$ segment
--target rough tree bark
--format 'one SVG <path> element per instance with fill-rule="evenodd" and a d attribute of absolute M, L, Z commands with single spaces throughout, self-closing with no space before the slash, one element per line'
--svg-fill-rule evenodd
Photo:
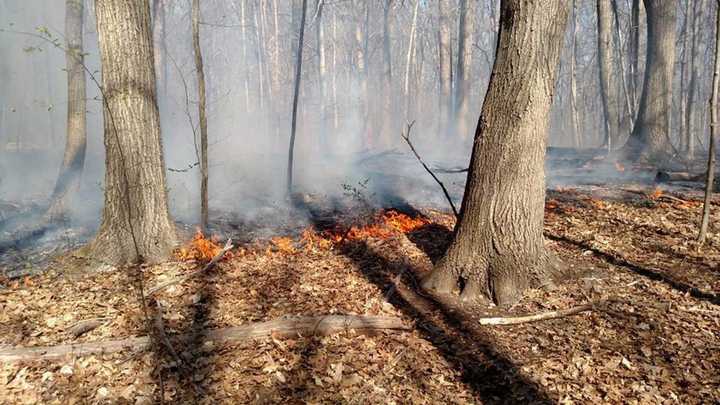
<path fill-rule="evenodd" d="M 543 234 L 544 199 L 545 194 L 544 159 L 549 123 L 549 113 L 554 91 L 557 66 L 570 4 L 564 0 L 502 0 L 501 5 L 500 27 L 496 56 L 488 90 L 477 127 L 460 217 L 449 249 L 423 284 L 427 288 L 443 293 L 449 293 L 459 286 L 462 300 L 489 298 L 502 305 L 516 302 L 527 288 L 549 283 L 554 272 L 559 266 L 551 253 L 545 249 Z"/>
<path fill-rule="evenodd" d="M 598 57 L 600 92 L 603 107 L 604 125 L 603 124 L 604 137 L 603 146 L 610 149 L 617 134 L 615 124 L 617 115 L 616 104 L 616 99 L 613 89 L 615 88 L 612 84 L 616 76 L 613 71 L 612 54 L 612 18 L 610 1 L 606 0 L 596 0 L 598 36 Z"/>
<path fill-rule="evenodd" d="M 106 152 L 105 201 L 101 226 L 95 238 L 78 253 L 83 256 L 114 265 L 134 264 L 140 261 L 153 262 L 167 258 L 175 245 L 176 233 L 168 211 L 165 168 L 160 133 L 160 122 L 157 104 L 152 37 L 150 29 L 150 6 L 148 2 L 117 0 L 96 0 L 95 4 L 101 62 L 104 111 L 104 140 Z"/>
<path fill-rule="evenodd" d="M 78 189 L 85 161 L 86 147 L 86 82 L 83 49 L 83 0 L 66 0 L 65 36 L 67 42 L 66 57 L 67 85 L 67 123 L 66 142 L 63 160 L 46 215 L 49 220 L 53 221 L 60 220 L 64 217 L 73 194 Z"/>
<path fill-rule="evenodd" d="M 662 161 L 668 157 L 670 122 L 670 115 L 672 107 L 672 87 L 674 71 L 677 3 L 672 1 L 658 0 L 644 0 L 646 10 L 648 31 L 647 36 L 647 47 L 646 66 L 643 86 L 637 118 L 632 133 L 623 149 L 623 155 L 627 160 Z"/>
<path fill-rule="evenodd" d="M 208 181 L 209 177 L 208 162 L 208 135 L 206 105 L 206 87 L 203 60 L 200 43 L 200 34 L 199 30 L 200 16 L 200 5 L 199 0 L 193 0 L 192 7 L 192 38 L 194 53 L 194 58 L 198 90 L 198 107 L 200 134 L 200 154 L 199 158 L 200 162 L 201 188 L 200 197 L 201 201 L 200 226 L 203 231 L 207 230 L 209 218 L 208 195 Z"/>

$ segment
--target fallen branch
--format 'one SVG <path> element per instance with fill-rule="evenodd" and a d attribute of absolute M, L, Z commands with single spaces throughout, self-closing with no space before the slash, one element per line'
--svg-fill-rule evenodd
<path fill-rule="evenodd" d="M 93 330 L 105 323 L 109 318 L 96 318 L 92 319 L 82 320 L 73 325 L 67 329 L 67 332 L 77 338 L 84 334 Z"/>
<path fill-rule="evenodd" d="M 170 286 L 183 282 L 199 274 L 207 271 L 223 258 L 225 254 L 233 248 L 231 239 L 228 239 L 225 245 L 221 251 L 217 254 L 201 269 L 190 273 L 180 277 L 175 278 L 159 284 L 151 288 L 146 294 L 148 297 L 153 295 L 159 291 Z"/>
<path fill-rule="evenodd" d="M 551 311 L 534 314 L 530 315 L 510 317 L 498 317 L 480 318 L 479 322 L 482 325 L 511 325 L 534 322 L 551 319 L 559 318 L 573 315 L 587 311 L 592 311 L 599 303 L 590 303 L 563 310 Z"/>
<path fill-rule="evenodd" d="M 392 317 L 343 315 L 328 315 L 322 316 L 281 319 L 235 327 L 211 330 L 204 335 L 205 342 L 210 341 L 217 344 L 243 341 L 272 336 L 281 337 L 323 336 L 347 330 L 355 330 L 361 332 L 377 330 L 411 330 L 401 319 Z M 29 361 L 34 360 L 52 360 L 61 359 L 67 356 L 81 356 L 104 353 L 113 353 L 129 349 L 138 350 L 146 350 L 151 347 L 152 341 L 148 336 L 125 339 L 53 346 L 45 347 L 32 347 L 0 348 L 0 362 L 6 362 Z M 181 339 L 191 338 L 191 333 L 177 336 Z"/>
<path fill-rule="evenodd" d="M 406 130 L 401 133 L 401 136 L 406 142 L 417 159 L 421 164 L 424 168 L 439 185 L 444 193 L 445 197 L 449 203 L 454 214 L 457 219 L 459 216 L 458 212 L 450 196 L 448 191 L 444 185 L 422 159 L 416 150 L 410 139 L 411 130 L 414 122 L 408 124 Z"/>

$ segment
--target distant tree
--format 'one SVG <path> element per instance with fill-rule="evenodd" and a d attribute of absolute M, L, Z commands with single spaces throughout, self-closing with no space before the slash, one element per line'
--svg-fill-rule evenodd
<path fill-rule="evenodd" d="M 118 0 L 96 0 L 95 4 L 102 72 L 102 84 L 104 111 L 104 139 L 106 155 L 105 200 L 101 225 L 95 238 L 79 252 L 86 257 L 114 265 L 134 264 L 140 261 L 153 262 L 167 258 L 176 243 L 175 228 L 168 211 L 166 177 L 160 133 L 160 121 L 157 103 L 149 2 Z"/>
<path fill-rule="evenodd" d="M 306 14 L 307 0 L 302 0 L 300 13 L 299 32 L 297 48 L 295 55 L 295 67 L 294 88 L 292 104 L 291 126 L 286 181 L 287 179 L 286 188 L 287 196 L 291 195 L 293 184 L 294 151 L 297 125 L 297 114 L 299 98 L 300 84 L 302 73 L 302 61 L 304 34 L 306 19 Z"/>
<path fill-rule="evenodd" d="M 209 178 L 208 159 L 208 128 L 206 106 L 206 87 L 202 53 L 200 43 L 200 4 L 199 0 L 193 0 L 192 7 L 192 39 L 194 52 L 195 68 L 197 77 L 198 97 L 198 106 L 200 137 L 200 154 L 199 159 L 200 163 L 201 185 L 200 199 L 201 201 L 200 226 L 203 231 L 207 231 L 209 217 L 208 196 L 208 182 Z"/>
<path fill-rule="evenodd" d="M 66 0 L 65 32 L 66 42 L 67 102 L 66 144 L 63 159 L 55 186 L 46 215 L 50 221 L 60 220 L 65 216 L 67 208 L 73 195 L 78 189 L 85 161 L 86 147 L 86 76 L 84 64 L 83 37 L 83 20 L 84 0 Z"/>
<path fill-rule="evenodd" d="M 668 157 L 670 145 L 670 117 L 672 106 L 673 80 L 674 75 L 677 2 L 662 0 L 644 0 L 647 18 L 647 50 L 645 76 L 640 101 L 637 118 L 632 132 L 624 148 L 624 156 L 629 160 L 662 161 Z"/>
<path fill-rule="evenodd" d="M 451 5 L 449 0 L 437 0 L 439 20 L 438 24 L 439 58 L 440 87 L 439 102 L 439 107 L 440 111 L 439 118 L 439 129 L 443 135 L 449 135 L 449 123 L 451 102 L 452 80 L 452 41 L 451 28 L 452 22 L 451 11 Z"/>
<path fill-rule="evenodd" d="M 607 0 L 597 0 L 596 4 L 597 16 L 598 38 L 598 48 L 600 95 L 602 100 L 603 116 L 604 146 L 608 148 L 612 147 L 613 140 L 617 137 L 616 125 L 618 113 L 616 106 L 616 96 L 614 91 L 615 87 L 613 84 L 617 77 L 613 69 L 614 65 L 612 56 L 613 52 L 611 3 Z"/>
<path fill-rule="evenodd" d="M 698 239 L 699 243 L 704 243 L 706 236 L 710 218 L 711 199 L 712 191 L 714 187 L 715 165 L 715 152 L 718 121 L 718 95 L 720 84 L 720 0 L 716 0 L 715 34 L 714 67 L 710 105 L 710 132 L 705 192 L 703 212 Z"/>
<path fill-rule="evenodd" d="M 449 293 L 459 286 L 462 300 L 469 300 L 485 297 L 499 304 L 509 304 L 519 299 L 527 288 L 546 284 L 557 265 L 552 253 L 545 249 L 543 233 L 544 199 L 545 195 L 544 160 L 548 132 L 550 107 L 552 102 L 560 50 L 563 41 L 570 3 L 565 0 L 502 0 L 498 43 L 492 75 L 476 131 L 460 217 L 449 249 L 423 284 L 427 288 L 443 293 Z"/>
<path fill-rule="evenodd" d="M 474 43 L 473 39 L 474 27 L 474 11 L 476 7 L 475 2 L 471 0 L 459 0 L 458 46 L 457 68 L 454 78 L 455 82 L 454 89 L 454 103 L 453 105 L 455 121 L 458 128 L 458 132 L 464 137 L 469 136 L 466 123 L 469 112 L 469 98 L 468 93 L 470 82 L 472 62 L 472 58 Z"/>

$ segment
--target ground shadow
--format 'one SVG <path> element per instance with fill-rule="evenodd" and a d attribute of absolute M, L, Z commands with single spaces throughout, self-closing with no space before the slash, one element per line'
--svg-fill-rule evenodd
<path fill-rule="evenodd" d="M 564 236 L 551 234 L 546 231 L 545 236 L 552 240 L 569 244 L 587 251 L 590 251 L 607 262 L 616 266 L 627 268 L 635 273 L 653 280 L 663 282 L 672 288 L 684 293 L 688 293 L 693 297 L 698 299 L 707 301 L 716 305 L 720 305 L 720 296 L 715 293 L 701 290 L 696 287 L 675 279 L 658 271 L 632 263 L 621 257 L 616 256 L 600 250 L 583 241 L 577 241 Z"/>
<path fill-rule="evenodd" d="M 474 391 L 478 398 L 485 403 L 550 403 L 554 402 L 538 384 L 526 377 L 509 358 L 495 349 L 493 339 L 463 312 L 440 303 L 425 295 L 418 287 L 417 270 L 409 263 L 395 261 L 387 258 L 365 242 L 366 241 L 347 241 L 341 248 L 341 253 L 353 261 L 364 277 L 383 291 L 395 290 L 394 294 L 387 294 L 389 302 L 409 317 L 415 320 L 417 327 L 423 337 L 434 345 L 443 357 L 459 371 L 463 382 Z M 429 226 L 424 230 L 418 231 L 415 236 L 419 238 L 424 232 L 439 231 L 438 238 L 447 238 L 448 228 L 437 229 Z M 399 275 L 402 280 L 397 286 L 394 281 Z M 369 263 L 380 264 L 371 267 Z"/>

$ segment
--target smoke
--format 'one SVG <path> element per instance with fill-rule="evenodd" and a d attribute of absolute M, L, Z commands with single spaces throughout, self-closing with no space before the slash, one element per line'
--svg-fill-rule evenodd
<path fill-rule="evenodd" d="M 414 2 L 393 2 L 390 18 L 391 80 L 388 88 L 384 78 L 382 9 L 374 2 L 326 2 L 319 20 L 312 9 L 306 29 L 295 165 L 295 191 L 328 200 L 348 198 L 347 194 L 360 194 L 379 205 L 408 203 L 448 208 L 441 192 L 412 156 L 399 136 L 408 121 L 415 121 L 411 138 L 419 152 L 432 166 L 455 168 L 468 166 L 474 130 L 490 74 L 495 46 L 498 13 L 495 7 L 478 3 L 475 15 L 474 49 L 469 90 L 470 114 L 449 128 L 439 127 L 440 103 L 453 100 L 440 100 L 437 54 L 437 7 L 421 2 L 415 49 L 407 65 Z M 249 221 L 272 216 L 289 209 L 284 192 L 287 160 L 294 61 L 292 57 L 297 30 L 292 23 L 292 2 L 247 1 L 243 14 L 237 1 L 213 0 L 202 3 L 201 39 L 208 90 L 209 151 L 211 220 L 226 216 Z M 0 31 L 0 201 L 44 201 L 52 192 L 63 152 L 66 112 L 65 54 L 48 43 L 23 35 Z M 189 2 L 162 1 L 153 24 L 156 56 L 157 93 L 160 110 L 170 204 L 173 217 L 190 225 L 199 221 L 199 171 L 197 165 L 197 92 L 190 33 Z M 88 77 L 88 147 L 82 183 L 71 210 L 75 220 L 99 223 L 103 202 L 104 155 L 101 102 L 98 89 Z M 45 27 L 62 42 L 64 2 L 0 0 L 0 28 L 33 33 L 37 27 Z M 587 112 L 593 110 L 596 63 L 591 51 L 593 5 L 582 3 L 578 12 L 583 52 L 577 58 L 582 101 L 580 129 L 588 147 L 599 138 L 597 119 Z M 550 129 L 550 145 L 568 145 L 574 131 L 569 123 L 568 53 L 565 49 Z M 100 80 L 97 38 L 92 2 L 86 2 L 84 43 L 87 67 Z M 440 174 L 459 205 L 465 174 Z M 371 5 L 369 24 L 365 27 L 363 5 Z M 457 29 L 453 29 L 452 47 L 457 48 Z M 410 95 L 403 94 L 407 72 Z M 360 52 L 365 63 L 364 70 L 358 66 Z M 462 134 L 451 128 L 466 128 Z"/>

